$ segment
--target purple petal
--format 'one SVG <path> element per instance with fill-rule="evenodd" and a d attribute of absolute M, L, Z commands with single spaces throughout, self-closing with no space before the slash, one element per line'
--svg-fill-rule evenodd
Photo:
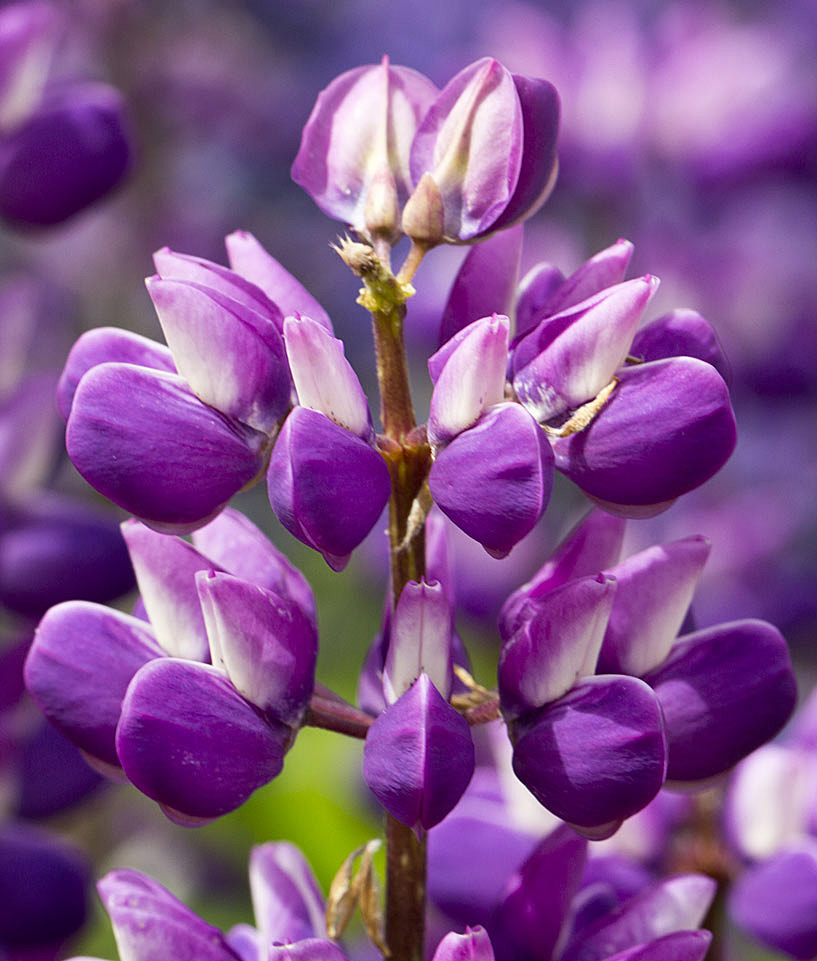
<path fill-rule="evenodd" d="M 617 374 L 619 382 L 599 414 L 585 430 L 555 441 L 556 466 L 589 495 L 621 508 L 663 504 L 701 485 L 720 469 L 731 454 L 736 442 L 736 427 L 726 385 L 711 365 L 692 358 L 675 358 L 621 369 Z"/>
<path fill-rule="evenodd" d="M 250 855 L 250 884 L 256 922 L 261 932 L 261 944 L 268 945 L 274 942 L 299 941 L 309 937 L 325 937 L 324 899 L 310 867 L 303 855 L 293 844 L 287 842 L 265 843 L 253 848 Z"/>
<path fill-rule="evenodd" d="M 368 733 L 364 748 L 363 773 L 364 779 L 383 807 L 400 822 L 416 830 L 420 827 L 428 829 L 443 820 L 460 799 L 474 772 L 475 755 L 469 727 L 464 718 L 445 701 L 425 674 L 421 674 L 409 691 L 377 718 Z"/>
<path fill-rule="evenodd" d="M 563 313 L 546 319 L 520 343 L 513 354 L 514 388 L 519 399 L 540 422 L 546 422 L 594 398 L 612 379 L 617 370 L 623 366 L 639 321 L 657 286 L 657 279 L 648 275 L 609 288 Z"/>
<path fill-rule="evenodd" d="M 220 930 L 206 923 L 158 883 L 137 871 L 126 869 L 109 872 L 98 884 L 100 896 L 111 920 L 120 957 L 129 961 L 166 961 L 170 958 L 187 961 L 236 961 L 236 957 Z"/>
<path fill-rule="evenodd" d="M 68 419 L 77 387 L 82 376 L 92 368 L 106 362 L 120 362 L 176 374 L 176 370 L 170 350 L 165 346 L 133 332 L 110 327 L 101 327 L 86 332 L 76 341 L 69 354 L 57 388 L 57 400 L 60 413 L 64 419 Z"/>
<path fill-rule="evenodd" d="M 432 961 L 494 961 L 494 953 L 488 933 L 480 925 L 473 928 L 468 927 L 463 935 L 453 932 L 448 933 L 439 943 L 434 953 Z"/>
<path fill-rule="evenodd" d="M 497 234 L 471 248 L 459 269 L 446 302 L 440 326 L 439 342 L 441 346 L 449 341 L 455 334 L 480 318 L 490 314 L 511 315 L 522 247 L 523 231 L 521 226 Z"/>
<path fill-rule="evenodd" d="M 291 380 L 282 337 L 273 320 L 250 307 L 231 299 L 217 290 L 184 280 L 149 278 L 146 283 L 176 365 L 192 391 L 200 400 L 226 415 L 265 433 L 270 433 L 291 407 Z"/>
<path fill-rule="evenodd" d="M 514 343 L 517 343 L 539 323 L 543 317 L 552 313 L 547 308 L 555 293 L 564 284 L 564 277 L 560 270 L 550 263 L 541 263 L 532 268 L 522 279 L 519 285 L 516 307 L 516 334 Z"/>
<path fill-rule="evenodd" d="M 249 582 L 295 601 L 307 617 L 315 621 L 316 613 L 313 593 L 305 577 L 246 516 L 230 508 L 226 508 L 213 521 L 192 533 L 192 540 L 196 548 L 213 562 L 215 570 L 220 568 Z"/>
<path fill-rule="evenodd" d="M 274 447 L 267 476 L 270 502 L 280 522 L 298 539 L 322 553 L 334 570 L 342 569 L 352 551 L 367 535 L 379 517 L 388 500 L 391 488 L 388 469 L 380 454 L 358 437 L 340 427 L 319 412 L 299 407 L 293 410 L 285 422 Z"/>
<path fill-rule="evenodd" d="M 522 112 L 523 130 L 522 161 L 517 182 L 512 196 L 507 206 L 492 226 L 492 230 L 504 229 L 535 214 L 549 196 L 555 184 L 558 167 L 556 150 L 560 111 L 559 96 L 551 83 L 541 79 L 512 75 Z"/>
<path fill-rule="evenodd" d="M 337 424 L 369 442 L 373 436 L 372 421 L 366 396 L 353 369 L 345 357 L 343 343 L 319 324 L 308 318 L 287 317 L 284 327 L 285 345 L 299 404 L 304 407 L 321 412 Z"/>
<path fill-rule="evenodd" d="M 631 349 L 632 355 L 647 362 L 674 356 L 690 356 L 704 361 L 716 368 L 725 381 L 729 381 L 729 366 L 712 327 L 698 312 L 688 309 L 677 309 L 650 322 L 636 334 Z"/>
<path fill-rule="evenodd" d="M 304 129 L 301 144 L 292 169 L 292 179 L 306 190 L 324 213 L 349 224 L 360 232 L 366 232 L 366 202 L 374 178 L 384 170 L 393 177 L 398 206 L 402 207 L 412 187 L 409 165 L 409 154 L 418 124 L 437 94 L 437 88 L 423 75 L 405 67 L 392 66 L 385 57 L 381 64 L 364 66 L 342 73 L 321 92 Z"/>
<path fill-rule="evenodd" d="M 517 542 L 532 530 L 547 506 L 553 483 L 551 452 L 542 432 L 530 416 L 520 405 L 508 403 L 491 408 L 474 427 L 457 436 L 435 459 L 429 477 L 430 490 L 437 505 L 460 529 L 497 555 L 507 554 Z"/>
<path fill-rule="evenodd" d="M 52 401 L 55 388 L 55 376 L 52 371 L 28 375 L 21 380 L 0 401 L 0 491 L 4 499 L 16 500 L 28 496 L 32 489 L 48 483 L 53 475 L 60 448 L 61 423 Z"/>
<path fill-rule="evenodd" d="M 571 581 L 540 599 L 532 616 L 503 644 L 498 669 L 500 700 L 504 717 L 511 719 L 561 698 L 583 677 L 593 674 L 616 591 L 616 579 L 600 574 Z"/>
<path fill-rule="evenodd" d="M 501 636 L 507 640 L 534 607 L 537 601 L 569 580 L 599 572 L 611 567 L 618 561 L 624 534 L 625 520 L 600 510 L 591 510 L 569 533 L 559 545 L 553 555 L 537 572 L 532 579 L 508 597 L 500 613 L 499 626 Z"/>
<path fill-rule="evenodd" d="M 446 700 L 450 695 L 453 682 L 451 638 L 453 615 L 442 587 L 437 581 L 409 581 L 402 590 L 392 617 L 388 649 L 383 670 L 383 685 L 386 702 L 391 705 L 409 690 L 421 673 L 425 673 Z"/>
<path fill-rule="evenodd" d="M 625 819 L 646 806 L 663 785 L 666 767 L 666 748 L 661 711 L 657 698 L 645 683 L 635 678 L 603 675 L 582 680 L 564 697 L 544 709 L 520 732 L 514 746 L 513 769 L 519 779 L 548 810 L 579 828 L 592 828 Z"/>
<path fill-rule="evenodd" d="M 560 285 L 558 289 L 547 302 L 542 304 L 540 316 L 550 316 L 574 306 L 591 297 L 623 281 L 634 250 L 633 243 L 620 238 L 616 243 L 594 255 Z"/>
<path fill-rule="evenodd" d="M 176 252 L 166 246 L 154 253 L 153 258 L 157 274 L 164 280 L 170 280 L 191 282 L 195 286 L 223 295 L 231 301 L 236 302 L 271 321 L 280 333 L 283 329 L 284 314 L 279 305 L 254 283 L 234 270 L 202 258 Z"/>
<path fill-rule="evenodd" d="M 132 518 L 122 524 L 122 530 L 134 567 L 140 594 L 157 641 L 170 656 L 209 662 L 210 651 L 195 580 L 196 572 L 211 569 L 212 563 L 182 538 L 156 533 Z"/>
<path fill-rule="evenodd" d="M 300 724 L 313 690 L 318 641 L 315 623 L 304 614 L 295 602 L 225 573 L 199 572 L 195 579 L 210 641 L 213 664 L 225 673 L 240 694 L 271 717 L 293 727 Z"/>
<path fill-rule="evenodd" d="M 664 662 L 683 623 L 710 549 L 710 542 L 700 535 L 663 545 L 651 547 L 615 566 L 606 572 L 616 578 L 618 586 L 599 661 L 599 672 L 629 674 L 640 677 Z"/>
<path fill-rule="evenodd" d="M 0 12 L 0 127 L 4 134 L 22 122 L 37 107 L 47 78 L 49 65 L 61 23 L 59 12 L 51 3 L 45 2 L 12 3 Z"/>
<path fill-rule="evenodd" d="M 297 942 L 286 944 L 274 944 L 269 947 L 264 961 L 347 961 L 346 955 L 336 943 L 322 938 L 309 938 Z"/>
<path fill-rule="evenodd" d="M 239 230 L 227 236 L 225 240 L 229 261 L 232 269 L 256 285 L 279 307 L 283 316 L 296 315 L 307 316 L 331 331 L 333 326 L 326 312 L 307 290 L 266 251 L 251 233 Z"/>
<path fill-rule="evenodd" d="M 679 639 L 665 662 L 645 678 L 655 691 L 665 716 L 669 753 L 668 778 L 682 782 L 701 780 L 721 773 L 777 734 L 792 714 L 796 698 L 796 687 L 786 642 L 776 628 L 762 621 L 742 620 L 705 629 Z"/>
<path fill-rule="evenodd" d="M 817 862 L 813 845 L 801 850 L 783 851 L 748 870 L 736 880 L 730 892 L 728 904 L 729 914 L 739 926 L 765 945 L 802 961 L 808 961 L 817 955 Z"/>
<path fill-rule="evenodd" d="M 676 932 L 615 954 L 605 961 L 703 961 L 712 942 L 712 934 L 704 930 Z"/>
<path fill-rule="evenodd" d="M 216 818 L 242 805 L 252 792 L 279 775 L 291 736 L 290 728 L 275 721 L 265 720 L 215 668 L 195 662 L 163 658 L 139 670 L 128 688 L 116 737 L 117 752 L 126 775 L 141 791 L 160 803 L 169 815 L 205 820 Z"/>
<path fill-rule="evenodd" d="M 92 369 L 83 377 L 76 394 L 66 436 L 67 451 L 78 471 L 100 492 L 120 506 L 152 524 L 177 529 L 190 529 L 207 521 L 238 491 L 257 475 L 263 463 L 258 450 L 262 436 L 243 429 L 196 399 L 179 377 L 126 364 L 106 363 Z"/>
<path fill-rule="evenodd" d="M 127 686 L 138 669 L 150 660 L 164 656 L 151 631 L 142 621 L 114 610 L 86 602 L 76 601 L 61 604 L 51 609 L 40 622 L 25 667 L 26 685 L 43 712 L 56 728 L 89 755 L 115 767 L 120 766 L 114 743 L 114 736 Z"/>
<path fill-rule="evenodd" d="M 59 87 L 4 143 L 0 165 L 0 216 L 17 225 L 50 226 L 64 221 L 109 193 L 124 177 L 130 165 L 131 152 L 122 96 L 113 88 L 102 84 L 82 83 Z"/>
<path fill-rule="evenodd" d="M 561 961 L 602 961 L 617 953 L 667 935 L 699 927 L 716 893 L 716 881 L 702 875 L 687 874 L 678 876 L 656 884 L 634 897 L 611 914 L 603 917 L 582 931 L 581 935 L 566 948 Z M 657 950 L 656 960 L 675 956 Z M 644 961 L 653 957 L 650 953 L 644 953 Z"/>
<path fill-rule="evenodd" d="M 487 409 L 503 402 L 509 333 L 509 321 L 507 317 L 493 315 L 476 321 L 463 330 L 452 351 L 447 344 L 429 360 L 429 371 L 436 370 L 439 360 L 445 357 L 444 364 L 436 375 L 432 373 L 435 382 L 431 400 L 428 424 L 428 437 L 431 444 L 436 446 L 447 443 L 463 431 L 473 426 Z"/>
<path fill-rule="evenodd" d="M 530 961 L 551 961 L 557 943 L 574 896 L 578 891 L 587 858 L 587 842 L 566 825 L 562 825 L 546 836 L 507 883 L 505 896 L 492 917 L 489 928 L 499 961 L 512 961 L 524 958 Z"/>
<path fill-rule="evenodd" d="M 495 60 L 484 58 L 461 70 L 446 86 L 426 113 L 414 139 L 411 151 L 411 172 L 414 183 L 418 184 L 425 171 L 431 174 L 443 198 L 445 235 L 450 239 L 468 241 L 489 230 L 508 205 L 519 180 L 524 138 L 522 110 L 512 75 Z"/>

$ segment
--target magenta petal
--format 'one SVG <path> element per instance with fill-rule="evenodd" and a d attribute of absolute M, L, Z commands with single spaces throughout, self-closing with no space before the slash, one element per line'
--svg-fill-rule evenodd
<path fill-rule="evenodd" d="M 523 231 L 521 226 L 498 233 L 471 248 L 457 273 L 444 309 L 439 332 L 439 344 L 443 345 L 459 331 L 480 318 L 490 314 L 511 315 L 522 249 Z"/>
<path fill-rule="evenodd" d="M 509 596 L 500 613 L 499 626 L 501 637 L 508 638 L 519 625 L 533 610 L 537 601 L 569 580 L 599 572 L 611 567 L 619 560 L 626 522 L 621 518 L 597 509 L 589 512 L 561 542 L 552 556 L 537 572 L 532 579 Z"/>
<path fill-rule="evenodd" d="M 466 928 L 466 933 L 460 934 L 451 931 L 440 941 L 433 956 L 432 961 L 494 961 L 494 953 L 488 933 L 480 926 Z"/>
<path fill-rule="evenodd" d="M 631 349 L 632 355 L 646 362 L 674 356 L 686 356 L 698 358 L 712 365 L 728 383 L 729 379 L 729 366 L 712 327 L 698 312 L 688 309 L 677 309 L 650 322 L 636 334 Z"/>
<path fill-rule="evenodd" d="M 265 433 L 271 433 L 291 405 L 291 380 L 282 335 L 273 320 L 252 307 L 232 299 L 217 289 L 211 289 L 190 281 L 153 277 L 146 282 L 168 344 L 179 372 L 199 399 L 226 415 Z"/>
<path fill-rule="evenodd" d="M 445 701 L 425 674 L 421 674 L 410 690 L 378 717 L 368 732 L 364 748 L 363 773 L 364 779 L 383 807 L 393 816 L 408 827 L 429 829 L 444 819 L 457 803 L 468 785 L 474 770 L 475 756 L 469 726 L 463 717 Z"/>
<path fill-rule="evenodd" d="M 178 537 L 157 533 L 133 519 L 123 523 L 122 530 L 134 567 L 140 594 L 157 640 L 170 656 L 209 662 L 210 650 L 195 581 L 196 572 L 212 568 L 212 564 L 187 542 Z"/>
<path fill-rule="evenodd" d="M 126 869 L 109 872 L 98 884 L 99 893 L 113 926 L 120 957 L 129 961 L 162 961 L 172 959 L 180 961 L 235 961 L 235 956 L 221 931 L 205 922 L 158 883 L 137 871 Z"/>
<path fill-rule="evenodd" d="M 599 661 L 599 672 L 629 674 L 640 676 L 657 667 L 664 661 L 684 621 L 695 589 L 710 551 L 709 540 L 699 535 L 662 545 L 656 545 L 628 558 L 606 572 L 616 578 L 618 586 Z"/>
<path fill-rule="evenodd" d="M 232 269 L 250 281 L 264 292 L 280 309 L 283 316 L 298 315 L 306 316 L 332 331 L 331 320 L 322 307 L 302 285 L 274 258 L 266 251 L 251 233 L 239 230 L 227 236 L 225 240 L 228 256 Z"/>
<path fill-rule="evenodd" d="M 439 507 L 460 529 L 497 555 L 507 554 L 517 542 L 532 530 L 547 506 L 553 483 L 552 454 L 540 428 L 520 404 L 504 403 L 489 409 L 472 428 L 458 435 L 435 459 L 429 477 L 431 494 Z"/>
<path fill-rule="evenodd" d="M 777 629 L 762 620 L 742 620 L 705 629 L 678 639 L 665 663 L 644 678 L 655 690 L 665 717 L 669 752 L 668 779 L 681 782 L 697 781 L 719 774 L 775 736 L 790 717 L 796 701 L 796 686 L 786 642 Z"/>
<path fill-rule="evenodd" d="M 123 98 L 113 87 L 96 83 L 63 84 L 55 89 L 30 117 L 5 140 L 0 158 L 0 216 L 15 224 L 35 226 L 48 226 L 61 223 L 106 195 L 123 179 L 130 165 L 131 155 Z"/>
<path fill-rule="evenodd" d="M 616 953 L 674 933 L 697 928 L 702 923 L 716 893 L 716 881 L 703 875 L 688 874 L 677 876 L 653 885 L 626 902 L 613 912 L 602 917 L 581 931 L 579 937 L 568 946 L 562 957 L 563 961 L 603 961 Z M 656 959 L 675 958 L 663 951 L 656 951 Z M 649 952 L 635 957 L 645 960 L 653 958 Z"/>
<path fill-rule="evenodd" d="M 272 842 L 254 847 L 251 851 L 249 869 L 251 891 L 256 924 L 260 930 L 262 943 L 268 945 L 275 942 L 294 941 L 325 935 L 324 900 L 311 868 L 299 849 L 289 842 Z"/>
<path fill-rule="evenodd" d="M 617 374 L 619 382 L 599 414 L 585 430 L 553 442 L 557 467 L 589 495 L 624 509 L 663 504 L 697 487 L 719 470 L 731 454 L 736 442 L 736 425 L 726 385 L 713 366 L 692 358 L 675 358 L 620 369 Z"/>
<path fill-rule="evenodd" d="M 518 75 L 513 76 L 522 113 L 523 129 L 522 161 L 517 182 L 512 196 L 506 208 L 492 226 L 492 230 L 504 229 L 533 215 L 547 199 L 554 186 L 558 167 L 556 150 L 560 113 L 560 100 L 554 86 L 546 80 Z"/>
<path fill-rule="evenodd" d="M 263 464 L 258 450 L 262 436 L 231 422 L 196 399 L 178 376 L 125 364 L 107 363 L 93 368 L 83 377 L 76 394 L 66 436 L 67 451 L 78 471 L 100 492 L 120 506 L 152 524 L 187 530 L 207 521 L 239 490 L 255 477 Z"/>
<path fill-rule="evenodd" d="M 264 719 L 215 667 L 166 657 L 145 666 L 136 674 L 127 691 L 116 736 L 117 752 L 126 775 L 139 789 L 171 811 L 196 819 L 212 819 L 238 808 L 255 790 L 279 775 L 292 734 L 288 726 Z"/>
<path fill-rule="evenodd" d="M 505 719 L 514 719 L 527 712 L 542 707 L 566 694 L 581 678 L 593 674 L 616 591 L 616 579 L 599 574 L 570 581 L 539 600 L 533 613 L 502 646 L 498 670 L 500 701 Z"/>
<path fill-rule="evenodd" d="M 176 373 L 176 369 L 171 353 L 167 347 L 133 332 L 111 327 L 101 327 L 86 332 L 76 341 L 69 354 L 57 388 L 57 402 L 60 413 L 64 419 L 68 418 L 79 381 L 88 370 L 104 362 L 119 362 Z"/>
<path fill-rule="evenodd" d="M 228 574 L 209 571 L 197 574 L 196 583 L 207 629 L 214 666 L 225 672 L 238 692 L 267 715 L 293 727 L 300 724 L 313 690 L 318 643 L 316 624 L 304 614 L 296 602 Z"/>
<path fill-rule="evenodd" d="M 150 660 L 164 657 L 164 653 L 143 621 L 100 605 L 78 601 L 57 605 L 48 612 L 39 625 L 24 668 L 27 687 L 45 715 L 58 730 L 89 755 L 115 767 L 120 766 L 113 741 L 127 687 L 136 671 Z"/>
<path fill-rule="evenodd" d="M 216 570 L 220 568 L 258 586 L 294 600 L 308 618 L 314 620 L 316 612 L 313 593 L 305 577 L 246 516 L 228 506 L 210 523 L 192 532 L 193 545 L 212 562 Z"/>
<path fill-rule="evenodd" d="M 297 406 L 285 422 L 274 447 L 267 476 L 270 502 L 280 522 L 298 539 L 322 553 L 330 566 L 341 569 L 352 550 L 359 545 L 375 524 L 388 500 L 391 488 L 388 469 L 380 454 L 357 436 L 343 429 L 319 412 Z"/>
<path fill-rule="evenodd" d="M 520 730 L 514 745 L 513 768 L 518 778 L 548 810 L 572 824 L 584 828 L 593 828 L 626 818 L 645 807 L 663 785 L 666 767 L 666 748 L 661 711 L 657 698 L 644 682 L 631 677 L 602 675 L 582 680 L 564 697 L 545 708 Z"/>

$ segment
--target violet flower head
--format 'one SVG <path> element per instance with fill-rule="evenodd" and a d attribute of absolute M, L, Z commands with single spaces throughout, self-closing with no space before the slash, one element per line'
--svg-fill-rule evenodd
<path fill-rule="evenodd" d="M 133 520 L 123 525 L 148 621 L 86 602 L 66 602 L 51 609 L 40 624 L 25 666 L 26 685 L 50 721 L 105 772 L 127 776 L 141 791 L 158 801 L 169 818 L 192 825 L 220 816 L 243 803 L 251 792 L 276 776 L 303 720 L 313 686 L 318 643 L 312 598 L 304 579 L 247 520 L 228 510 L 202 532 L 200 541 L 208 556 L 179 538 L 160 535 Z M 72 668 L 66 672 L 65 651 L 73 651 Z"/>

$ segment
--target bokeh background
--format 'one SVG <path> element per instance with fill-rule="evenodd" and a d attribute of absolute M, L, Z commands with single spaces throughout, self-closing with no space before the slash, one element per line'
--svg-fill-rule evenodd
<path fill-rule="evenodd" d="M 46 387 L 79 331 L 101 325 L 121 326 L 162 339 L 143 281 L 152 272 L 151 253 L 162 246 L 224 262 L 223 235 L 239 228 L 249 229 L 327 308 L 364 385 L 373 387 L 372 342 L 365 312 L 354 303 L 358 285 L 329 247 L 343 227 L 327 220 L 288 178 L 303 126 L 319 91 L 339 72 L 383 56 L 424 72 L 439 85 L 478 56 L 493 55 L 514 71 L 553 80 L 563 102 L 559 181 L 549 203 L 527 226 L 522 270 L 547 259 L 569 274 L 594 252 L 625 236 L 637 245 L 630 276 L 650 271 L 663 281 L 649 317 L 681 305 L 696 308 L 712 323 L 731 362 L 731 385 L 740 433 L 738 450 L 720 475 L 655 519 L 630 524 L 631 548 L 694 533 L 709 535 L 714 548 L 694 605 L 699 626 L 751 615 L 772 620 L 788 636 L 806 692 L 815 673 L 817 629 L 817 162 L 817 8 L 811 0 L 728 2 L 413 0 L 411 4 L 360 0 L 64 0 L 71 17 L 51 70 L 111 82 L 125 98 L 134 151 L 131 173 L 115 193 L 63 224 L 45 229 L 0 228 L 0 307 L 11 284 L 29 284 L 27 347 L 8 352 L 8 317 L 0 315 L 0 388 L 35 374 L 44 376 L 26 436 L 0 425 L 0 448 L 45 448 L 16 478 L 9 505 L 34 494 L 69 495 L 116 518 L 60 456 L 60 428 Z M 20 752 L 0 751 L 0 811 L 39 823 L 80 845 L 97 875 L 126 864 L 150 872 L 217 925 L 250 919 L 245 863 L 251 844 L 285 837 L 301 845 L 325 888 L 346 853 L 379 832 L 378 816 L 359 779 L 361 745 L 308 729 L 288 757 L 284 774 L 234 814 L 195 832 L 175 827 L 131 787 L 98 784 L 78 806 L 22 811 Z M 353 699 L 358 669 L 381 618 L 385 554 L 376 536 L 339 576 L 277 526 L 261 488 L 235 500 L 304 570 L 316 591 L 321 629 L 320 680 Z M 461 630 L 473 653 L 478 678 L 489 685 L 498 642 L 493 621 L 500 602 L 541 563 L 581 510 L 581 497 L 565 482 L 541 526 L 502 563 L 461 537 L 456 544 Z M 435 347 L 440 313 L 463 250 L 434 251 L 418 273 L 407 322 L 420 410 L 429 391 L 423 361 Z M 97 910 L 62 955 L 116 956 L 107 922 Z M 31 612 L 4 599 L 2 651 L 14 651 L 32 624 Z M 14 509 L 7 507 L 0 532 L 0 595 L 14 579 Z M 14 730 L 34 728 L 32 709 L 15 702 Z M 52 786 L 58 769 L 34 754 L 35 775 Z M 134 600 L 127 593 L 116 602 L 127 610 Z"/>

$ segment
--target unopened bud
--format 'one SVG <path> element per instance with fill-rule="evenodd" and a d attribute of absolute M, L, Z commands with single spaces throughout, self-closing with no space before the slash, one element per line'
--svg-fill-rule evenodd
<path fill-rule="evenodd" d="M 388 167 L 383 166 L 372 179 L 366 198 L 364 220 L 366 230 L 370 238 L 382 237 L 393 244 L 400 236 L 399 225 L 399 209 L 397 189 L 394 177 Z"/>
<path fill-rule="evenodd" d="M 445 215 L 442 195 L 432 175 L 426 171 L 403 209 L 402 226 L 403 232 L 416 243 L 428 247 L 436 246 L 444 240 Z"/>

